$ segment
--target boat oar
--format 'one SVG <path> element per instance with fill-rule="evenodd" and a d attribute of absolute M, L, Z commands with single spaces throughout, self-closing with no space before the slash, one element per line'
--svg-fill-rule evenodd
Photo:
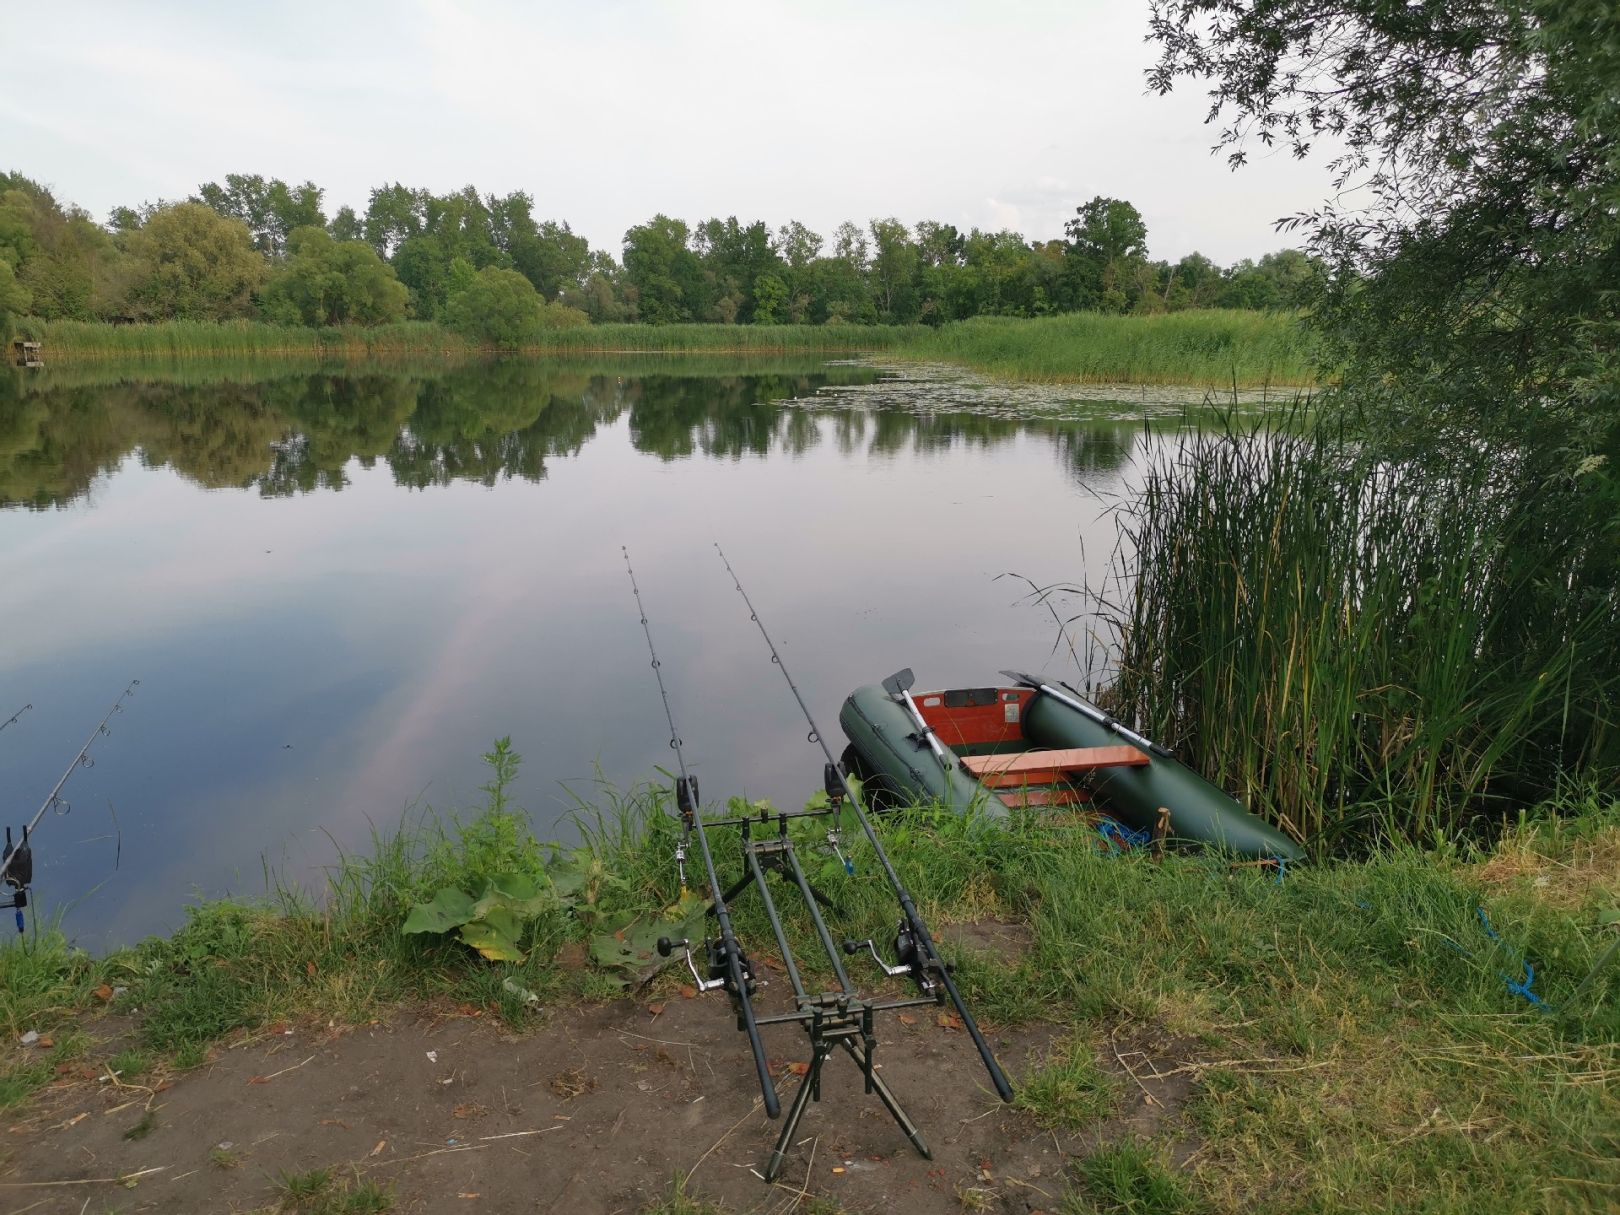
<path fill-rule="evenodd" d="M 896 702 L 904 704 L 917 728 L 917 737 L 927 743 L 942 767 L 949 768 L 950 762 L 933 729 L 927 724 L 909 690 L 914 685 L 914 674 L 910 668 L 906 668 L 883 680 L 882 687 Z"/>
<path fill-rule="evenodd" d="M 1150 740 L 1126 726 L 1100 708 L 1074 694 L 1059 689 L 1025 673 L 1001 669 L 1000 674 L 1020 685 L 1036 689 L 1071 708 L 1113 732 L 1133 745 L 1166 758 L 1173 758 L 1172 753 L 1166 748 Z"/>

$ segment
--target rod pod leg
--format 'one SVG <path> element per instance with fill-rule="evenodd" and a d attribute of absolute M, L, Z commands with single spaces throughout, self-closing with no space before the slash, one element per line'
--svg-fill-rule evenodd
<path fill-rule="evenodd" d="M 826 1057 L 832 1049 L 831 1043 L 823 1040 L 815 1043 L 814 1055 L 808 1071 L 802 1079 L 789 1110 L 764 1173 L 764 1180 L 768 1183 L 774 1182 L 780 1175 L 785 1162 L 787 1153 L 802 1117 L 811 1098 L 819 1099 L 820 1072 Z"/>
<path fill-rule="evenodd" d="M 867 1067 L 862 1052 L 849 1039 L 842 1039 L 841 1044 L 860 1068 L 869 1074 L 872 1087 L 885 1107 L 905 1134 L 918 1153 L 925 1159 L 932 1159 L 931 1151 L 918 1129 L 909 1118 L 881 1076 Z"/>

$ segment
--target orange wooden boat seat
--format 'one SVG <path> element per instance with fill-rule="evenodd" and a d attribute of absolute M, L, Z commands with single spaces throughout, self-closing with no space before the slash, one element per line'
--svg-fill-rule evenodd
<path fill-rule="evenodd" d="M 1076 773 L 1117 766 L 1144 766 L 1151 762 L 1148 755 L 1129 744 L 1099 747 L 1058 749 L 997 755 L 961 756 L 962 766 L 988 787 L 996 788 L 1019 784 L 1037 784 L 1054 783 Z"/>

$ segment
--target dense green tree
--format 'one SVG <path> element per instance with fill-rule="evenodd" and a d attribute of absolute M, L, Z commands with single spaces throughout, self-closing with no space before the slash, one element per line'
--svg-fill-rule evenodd
<path fill-rule="evenodd" d="M 592 323 L 614 323 L 632 320 L 632 308 L 626 297 L 626 287 L 623 270 L 609 254 L 594 250 L 589 256 L 585 281 L 576 287 L 564 287 L 557 302 L 584 313 Z"/>
<path fill-rule="evenodd" d="M 912 243 L 907 227 L 896 218 L 874 219 L 870 224 L 872 254 L 870 268 L 873 296 L 882 320 L 889 323 L 903 323 L 916 320 L 915 281 L 919 266 L 918 248 Z"/>
<path fill-rule="evenodd" d="M 417 192 L 416 231 L 403 239 L 391 259 L 400 280 L 410 289 L 414 313 L 422 318 L 443 319 L 449 297 L 466 277 L 465 268 L 510 267 L 510 259 L 496 239 L 496 228 L 490 204 L 500 200 L 486 200 L 470 185 L 447 195 Z M 458 278 L 456 264 L 463 263 L 463 270 Z"/>
<path fill-rule="evenodd" d="M 339 241 L 364 240 L 364 224 L 351 206 L 342 205 L 328 224 L 328 230 L 333 239 Z"/>
<path fill-rule="evenodd" d="M 1584 476 L 1601 476 L 1620 456 L 1620 140 L 1620 11 L 1611 0 L 1469 0 L 1465 3 L 1314 0 L 1259 6 L 1243 0 L 1153 0 L 1152 26 L 1162 57 L 1150 80 L 1162 92 L 1187 77 L 1210 89 L 1222 147 L 1241 165 L 1254 138 L 1305 157 L 1321 139 L 1339 149 L 1334 165 L 1338 183 L 1357 185 L 1353 212 L 1332 205 L 1297 219 L 1329 271 L 1312 309 L 1344 380 L 1393 436 L 1417 440 L 1451 428 L 1553 451 L 1591 452 Z"/>
<path fill-rule="evenodd" d="M 283 323 L 319 326 L 349 324 L 373 325 L 402 319 L 406 313 L 408 292 L 391 267 L 380 259 L 370 245 L 358 240 L 336 241 L 322 228 L 308 227 L 295 230 L 289 238 L 287 258 L 273 273 L 260 299 L 265 318 Z"/>
<path fill-rule="evenodd" d="M 449 298 L 445 320 L 452 329 L 470 338 L 503 349 L 514 349 L 535 343 L 543 325 L 542 298 L 526 277 L 515 271 L 491 266 L 478 271 L 465 286 L 454 292 Z"/>
<path fill-rule="evenodd" d="M 757 278 L 753 287 L 754 304 L 752 322 L 756 324 L 776 324 L 785 322 L 789 294 L 787 285 L 777 273 L 768 271 Z"/>
<path fill-rule="evenodd" d="M 372 189 L 363 222 L 364 237 L 382 257 L 390 257 L 404 241 L 422 230 L 424 205 L 428 192 L 408 188 L 397 182 L 390 185 Z"/>
<path fill-rule="evenodd" d="M 1257 263 L 1246 258 L 1229 269 L 1212 301 L 1222 307 L 1272 310 L 1298 307 L 1305 303 L 1317 277 L 1316 265 L 1300 250 L 1283 250 L 1263 256 Z"/>
<path fill-rule="evenodd" d="M 242 221 L 252 234 L 255 246 L 263 253 L 276 257 L 285 251 L 289 236 L 296 229 L 312 226 L 325 226 L 326 221 L 322 207 L 323 190 L 310 181 L 293 187 L 279 179 L 267 179 L 258 175 L 229 174 L 223 184 L 208 182 L 199 188 L 197 199 L 223 216 Z"/>
<path fill-rule="evenodd" d="M 701 299 L 688 298 L 688 306 L 696 319 L 726 322 L 749 323 L 754 320 L 754 284 L 763 275 L 779 275 L 783 267 L 767 226 L 760 221 L 744 226 L 734 216 L 723 220 L 712 218 L 699 225 L 692 233 L 691 245 L 703 268 L 704 291 Z"/>
<path fill-rule="evenodd" d="M 44 318 L 89 320 L 105 313 L 117 274 L 117 251 L 108 233 L 79 208 L 63 205 L 44 187 L 18 174 L 0 174 L 0 255 L 11 263 L 17 281 L 29 292 L 31 310 Z"/>
<path fill-rule="evenodd" d="M 28 310 L 31 298 L 27 289 L 17 281 L 9 261 L 0 255 L 0 348 L 9 345 L 16 317 Z M 1 348 L 0 355 L 10 353 Z"/>
<path fill-rule="evenodd" d="M 1147 258 L 1147 227 L 1136 207 L 1126 201 L 1097 195 L 1077 209 L 1076 217 L 1064 229 L 1070 241 L 1069 255 L 1072 298 L 1075 306 L 1113 312 L 1128 311 L 1142 295 L 1142 283 L 1137 271 Z"/>
<path fill-rule="evenodd" d="M 1175 310 L 1208 306 L 1218 298 L 1222 285 L 1222 271 L 1211 259 L 1195 251 L 1185 256 L 1171 268 L 1165 290 L 1165 302 L 1168 309 Z"/>
<path fill-rule="evenodd" d="M 624 268 L 626 281 L 639 320 L 655 324 L 692 320 L 691 297 L 700 294 L 701 267 L 696 256 L 687 246 L 689 231 L 685 222 L 659 214 L 652 219 L 627 231 L 624 238 Z"/>
<path fill-rule="evenodd" d="M 200 203 L 181 203 L 158 210 L 139 229 L 125 236 L 129 265 L 127 308 L 138 319 L 225 319 L 248 315 L 253 309 L 253 295 L 265 279 L 268 269 L 243 221 L 227 218 Z"/>
<path fill-rule="evenodd" d="M 537 226 L 533 234 L 514 247 L 511 252 L 514 267 L 526 275 L 546 299 L 556 300 L 565 289 L 581 287 L 592 272 L 591 250 L 585 238 L 574 233 L 566 222 L 545 221 Z"/>

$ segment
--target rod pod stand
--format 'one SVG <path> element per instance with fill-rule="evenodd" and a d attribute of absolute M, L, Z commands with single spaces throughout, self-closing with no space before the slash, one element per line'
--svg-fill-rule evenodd
<path fill-rule="evenodd" d="M 827 841 L 848 873 L 854 869 L 838 849 L 836 823 L 849 787 L 841 769 L 830 763 L 824 774 L 828 806 L 806 811 L 769 811 L 705 823 L 699 811 L 698 783 L 688 772 L 638 587 L 626 551 L 625 556 L 679 767 L 674 800 L 683 827 L 682 848 L 676 855 L 684 878 L 685 840 L 695 839 L 712 895 L 707 913 L 715 918 L 718 934 L 703 943 L 704 965 L 700 969 L 690 941 L 660 938 L 656 950 L 667 959 L 679 949 L 700 993 L 723 987 L 732 1001 L 739 1028 L 748 1034 L 767 1115 L 776 1119 L 781 1110 L 760 1037 L 761 1027 L 796 1023 L 809 1038 L 811 1056 L 763 1175 L 768 1183 L 780 1176 L 807 1104 L 820 1099 L 822 1068 L 833 1051 L 845 1051 L 862 1071 L 864 1092 L 876 1095 L 916 1149 L 925 1159 L 932 1159 L 928 1145 L 876 1069 L 874 1018 L 878 1012 L 937 1003 L 942 997 L 915 963 L 891 969 L 878 960 L 888 974 L 906 973 L 919 982 L 922 997 L 879 1002 L 863 998 L 852 984 L 840 955 L 859 952 L 853 941 L 835 942 L 822 915 L 821 904 L 830 902 L 808 880 L 788 829 L 791 819 L 833 817 Z M 729 903 L 751 886 L 757 890 L 793 993 L 793 1011 L 759 1017 L 752 1006 L 756 985 L 753 967 L 739 945 L 730 917 Z M 806 987 L 766 874 L 774 872 L 799 894 L 836 981 L 836 990 L 812 993 Z M 744 873 L 729 889 L 721 889 L 707 832 L 718 827 L 737 829 Z M 775 834 L 761 839 L 754 832 L 775 824 Z M 904 920 L 898 943 L 906 941 Z"/>
<path fill-rule="evenodd" d="M 902 939 L 908 936 L 914 948 L 911 970 L 918 987 L 942 1002 L 948 998 L 973 1043 L 1000 1098 L 1009 1102 L 1013 1099 L 1013 1088 L 961 995 L 910 894 L 895 869 L 862 806 L 859 793 L 841 764 L 835 759 L 806 702 L 722 548 L 716 543 L 716 550 L 770 653 L 771 661 L 782 674 L 809 727 L 808 741 L 820 747 L 827 761 L 827 782 L 830 788 L 835 775 L 900 907 Z M 897 688 L 909 673 L 901 672 L 891 678 Z"/>
<path fill-rule="evenodd" d="M 751 886 L 757 890 L 794 997 L 794 1011 L 760 1018 L 759 1025 L 795 1023 L 807 1034 L 812 1054 L 763 1174 L 768 1183 L 779 1177 L 808 1104 L 820 1099 L 822 1070 L 828 1057 L 837 1049 L 846 1052 L 861 1070 L 864 1092 L 876 1095 L 920 1155 L 932 1160 L 930 1147 L 875 1068 L 876 1035 L 874 1025 L 875 1013 L 936 1003 L 934 995 L 880 1002 L 863 997 L 852 983 L 840 955 L 850 953 L 851 942 L 835 943 L 820 909 L 825 900 L 807 878 L 787 826 L 792 818 L 837 815 L 841 805 L 832 801 L 828 809 L 812 815 L 781 813 L 744 817 L 711 825 L 736 826 L 739 831 L 745 874 L 723 894 L 727 903 Z M 798 892 L 834 976 L 836 990 L 812 993 L 805 984 L 766 875 L 773 872 Z M 776 823 L 773 837 L 757 838 L 754 828 Z"/>

